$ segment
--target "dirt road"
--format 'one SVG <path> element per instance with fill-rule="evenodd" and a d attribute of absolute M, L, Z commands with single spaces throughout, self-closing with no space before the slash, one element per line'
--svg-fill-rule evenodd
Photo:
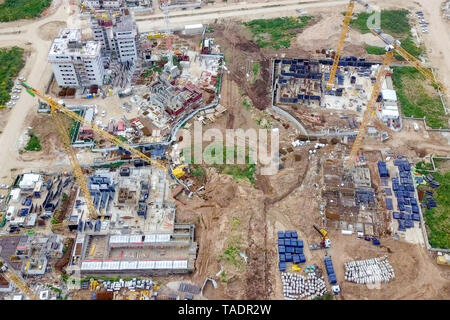
<path fill-rule="evenodd" d="M 69 6 L 68 1 L 64 0 L 59 8 L 51 15 L 39 20 L 34 20 L 31 28 L 29 23 L 20 28 L 12 27 L 9 23 L 4 29 L 0 23 L 0 47 L 4 47 L 19 46 L 25 49 L 29 55 L 26 59 L 26 63 L 20 75 L 25 77 L 29 83 L 41 90 L 43 90 L 51 76 L 51 70 L 50 65 L 46 63 L 48 51 L 51 43 L 48 39 L 42 39 L 41 27 L 55 20 L 71 22 L 69 11 L 64 6 Z M 7 118 L 7 122 L 3 128 L 0 137 L 0 145 L 2 146 L 0 174 L 0 181 L 6 183 L 10 183 L 10 170 L 13 168 L 41 167 L 41 163 L 29 164 L 23 163 L 19 158 L 17 141 L 30 121 L 27 122 L 27 115 L 34 111 L 37 104 L 36 98 L 29 95 L 23 90 L 15 106 L 10 110 L 3 110 L 2 117 Z M 20 30 L 20 33 L 14 33 Z"/>
<path fill-rule="evenodd" d="M 425 18 L 429 23 L 429 33 L 423 35 L 424 40 L 430 60 L 430 64 L 439 71 L 437 76 L 440 78 L 447 88 L 447 98 L 450 98 L 450 54 L 449 56 L 450 48 L 450 23 L 442 18 L 441 7 L 443 1 L 435 0 L 431 1 L 423 0 L 418 0 L 422 7 L 422 11 L 424 12 Z"/>

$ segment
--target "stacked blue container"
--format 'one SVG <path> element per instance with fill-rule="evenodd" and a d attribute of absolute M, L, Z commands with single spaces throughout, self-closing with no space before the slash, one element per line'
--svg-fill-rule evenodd
<path fill-rule="evenodd" d="M 337 283 L 337 279 L 335 273 L 331 258 L 327 256 L 324 258 L 324 262 L 325 266 L 329 281 L 330 284 L 335 284 Z"/>
<path fill-rule="evenodd" d="M 406 229 L 414 227 L 414 221 L 420 221 L 418 202 L 415 197 L 414 188 L 414 182 L 411 175 L 411 168 L 408 162 L 404 160 L 396 159 L 398 160 L 394 160 L 394 165 L 398 167 L 399 172 L 398 177 L 392 179 L 392 185 L 397 201 L 399 212 L 393 214 L 393 218 L 398 220 L 399 225 L 398 230 L 401 231 L 406 231 Z"/>
<path fill-rule="evenodd" d="M 280 259 L 279 265 L 280 271 L 286 271 L 286 262 L 291 262 L 297 264 L 306 262 L 305 254 L 304 256 L 303 252 L 303 248 L 304 244 L 302 240 L 298 240 L 298 235 L 297 231 L 278 231 L 278 241 L 279 261 Z"/>
<path fill-rule="evenodd" d="M 378 169 L 380 177 L 389 177 L 389 173 L 385 162 L 381 161 L 379 161 L 377 165 L 378 165 Z"/>

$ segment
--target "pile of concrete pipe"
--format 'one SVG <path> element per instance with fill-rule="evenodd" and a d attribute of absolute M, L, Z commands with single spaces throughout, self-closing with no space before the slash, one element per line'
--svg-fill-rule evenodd
<path fill-rule="evenodd" d="M 289 273 L 283 272 L 281 276 L 283 285 L 283 295 L 286 300 L 309 299 L 313 299 L 316 297 L 324 295 L 327 291 L 325 282 L 323 278 L 318 276 L 314 273 L 311 273 L 306 276 L 303 276 L 299 274 Z"/>
<path fill-rule="evenodd" d="M 383 256 L 383 257 L 349 262 L 345 263 L 345 280 L 351 282 L 359 284 L 387 283 L 392 280 L 395 276 L 394 270 L 388 261 L 387 256 Z"/>

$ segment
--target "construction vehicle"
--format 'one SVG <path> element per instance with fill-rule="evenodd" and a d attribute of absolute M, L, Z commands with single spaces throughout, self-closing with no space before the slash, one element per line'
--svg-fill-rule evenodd
<path fill-rule="evenodd" d="M 326 248 L 330 248 L 331 246 L 331 241 L 328 236 L 328 232 L 324 229 L 319 229 L 317 226 L 313 225 L 314 229 L 321 235 L 322 239 L 320 243 L 321 244 L 318 244 L 314 243 L 310 244 L 310 250 L 316 250 Z"/>
<path fill-rule="evenodd" d="M 161 169 L 165 172 L 167 171 L 167 167 L 124 142 L 117 137 L 111 134 L 94 124 L 87 121 L 81 116 L 63 106 L 51 97 L 46 96 L 41 92 L 22 81 L 21 84 L 25 87 L 27 92 L 34 97 L 37 96 L 48 104 L 51 110 L 51 113 L 55 120 L 55 124 L 64 144 L 67 153 L 74 171 L 74 175 L 79 185 L 87 205 L 90 219 L 97 219 L 98 215 L 94 207 L 93 201 L 83 173 L 75 152 L 71 145 L 71 140 L 60 114 L 64 114 L 80 123 L 91 127 L 93 131 L 106 140 L 109 141 L 126 150 L 132 154 L 152 165 Z"/>
<path fill-rule="evenodd" d="M 292 264 L 292 266 L 291 271 L 294 272 L 300 272 L 303 270 L 296 264 Z"/>
<path fill-rule="evenodd" d="M 20 289 L 24 295 L 26 295 L 29 299 L 34 300 L 40 300 L 38 296 L 30 289 L 22 278 L 22 277 L 15 273 L 15 271 L 7 266 L 5 262 L 4 262 L 2 258 L 0 258 L 0 262 L 2 266 L 1 269 L 3 275 L 7 280 L 11 282 L 12 281 L 16 287 Z"/>
<path fill-rule="evenodd" d="M 338 66 L 342 51 L 349 27 L 353 12 L 354 8 L 355 2 L 362 4 L 370 13 L 371 9 L 370 6 L 364 2 L 360 0 L 350 0 L 348 4 L 346 12 L 337 47 L 335 51 L 334 59 L 332 67 L 330 72 L 330 76 L 327 85 L 327 90 L 331 90 L 333 87 Z"/>
<path fill-rule="evenodd" d="M 146 35 L 147 39 L 157 39 L 164 38 L 167 36 L 163 33 L 150 33 Z"/>
<path fill-rule="evenodd" d="M 185 175 L 184 169 L 183 171 L 184 165 L 182 164 L 178 166 L 173 170 L 172 171 L 173 175 L 177 178 L 179 178 Z"/>

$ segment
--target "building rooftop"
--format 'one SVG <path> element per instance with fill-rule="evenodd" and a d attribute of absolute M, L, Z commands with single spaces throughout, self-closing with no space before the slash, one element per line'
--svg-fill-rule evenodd
<path fill-rule="evenodd" d="M 53 57 L 58 58 L 57 55 L 62 55 L 76 56 L 80 55 L 85 56 L 94 56 L 98 54 L 101 47 L 101 43 L 94 41 L 88 41 L 85 43 L 83 43 L 81 35 L 81 29 L 63 29 L 60 33 L 58 37 L 54 39 L 49 52 L 49 58 Z"/>

